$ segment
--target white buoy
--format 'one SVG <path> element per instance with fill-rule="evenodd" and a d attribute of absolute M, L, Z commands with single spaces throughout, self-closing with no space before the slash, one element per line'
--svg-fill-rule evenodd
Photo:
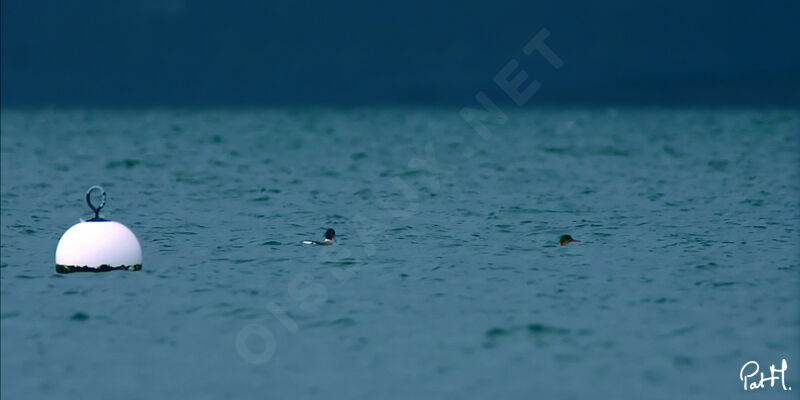
<path fill-rule="evenodd" d="M 58 243 L 55 256 L 56 272 L 61 273 L 79 272 L 86 271 L 97 272 L 115 270 L 140 270 L 142 266 L 142 254 L 140 245 L 136 237 L 131 230 L 121 223 L 104 219 L 99 217 L 99 211 L 105 205 L 106 193 L 100 186 L 92 186 L 86 194 L 86 200 L 89 206 L 95 212 L 95 217 L 87 221 L 82 220 L 68 229 L 62 236 Z M 91 193 L 98 189 L 102 194 L 102 203 L 96 208 L 92 203 L 90 197 Z"/>

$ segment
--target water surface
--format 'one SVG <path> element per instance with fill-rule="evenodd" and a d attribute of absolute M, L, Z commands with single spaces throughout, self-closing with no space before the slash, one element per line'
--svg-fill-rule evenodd
<path fill-rule="evenodd" d="M 742 364 L 755 359 L 763 368 L 787 358 L 789 381 L 800 388 L 800 250 L 800 115 L 794 110 L 552 109 L 511 112 L 505 125 L 490 125 L 492 136 L 484 140 L 459 118 L 458 110 L 380 109 L 176 110 L 4 110 L 2 114 L 2 260 L 0 271 L 2 295 L 2 398 L 453 398 L 752 398 L 738 379 Z M 82 196 L 93 183 L 105 186 L 109 200 L 101 215 L 128 224 L 142 242 L 144 261 L 140 272 L 55 274 L 53 257 L 59 236 L 80 218 L 91 217 Z M 320 239 L 328 226 L 337 229 L 336 247 L 299 246 L 300 239 Z M 581 242 L 560 247 L 556 239 L 566 232 Z M 758 398 L 791 395 L 769 387 Z"/>

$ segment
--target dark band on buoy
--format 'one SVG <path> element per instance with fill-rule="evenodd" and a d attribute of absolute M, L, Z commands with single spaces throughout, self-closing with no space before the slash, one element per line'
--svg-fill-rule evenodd
<path fill-rule="evenodd" d="M 73 266 L 56 264 L 56 272 L 59 273 L 84 272 L 103 272 L 115 270 L 121 270 L 136 271 L 141 270 L 142 266 L 141 264 L 131 265 L 126 265 L 114 267 L 104 264 L 96 268 L 85 266 Z"/>
<path fill-rule="evenodd" d="M 99 215 L 100 210 L 103 208 L 106 202 L 106 192 L 102 187 L 98 185 L 93 185 L 95 186 L 90 187 L 86 194 L 86 201 L 88 205 L 95 215 L 95 217 L 87 221 L 105 221 L 105 219 L 100 218 Z M 91 193 L 95 190 L 100 190 L 102 195 L 102 200 L 101 204 L 97 207 L 94 206 L 91 201 Z"/>

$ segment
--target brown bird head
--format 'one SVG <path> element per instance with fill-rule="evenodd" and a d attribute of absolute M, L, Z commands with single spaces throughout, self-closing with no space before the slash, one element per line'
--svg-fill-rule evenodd
<path fill-rule="evenodd" d="M 564 246 L 571 242 L 578 242 L 578 241 L 574 239 L 569 235 L 562 235 L 560 238 L 560 243 L 563 247 Z"/>

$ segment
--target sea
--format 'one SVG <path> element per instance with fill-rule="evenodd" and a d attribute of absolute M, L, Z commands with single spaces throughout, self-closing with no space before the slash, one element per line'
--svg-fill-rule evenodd
<path fill-rule="evenodd" d="M 505 110 L 504 118 L 465 121 L 458 107 L 379 106 L 177 109 L 2 109 L 0 139 L 0 355 L 0 396 L 4 399 L 312 399 L 789 399 L 800 390 L 800 110 L 790 108 L 550 107 Z M 102 185 L 108 197 L 100 216 L 123 223 L 135 233 L 143 250 L 142 270 L 56 274 L 54 256 L 60 236 L 73 225 L 92 216 L 84 197 L 91 185 Z M 301 240 L 321 240 L 327 227 L 337 230 L 335 246 L 302 246 Z M 564 247 L 557 240 L 566 233 L 579 240 Z M 761 382 L 759 373 L 782 378 Z"/>

